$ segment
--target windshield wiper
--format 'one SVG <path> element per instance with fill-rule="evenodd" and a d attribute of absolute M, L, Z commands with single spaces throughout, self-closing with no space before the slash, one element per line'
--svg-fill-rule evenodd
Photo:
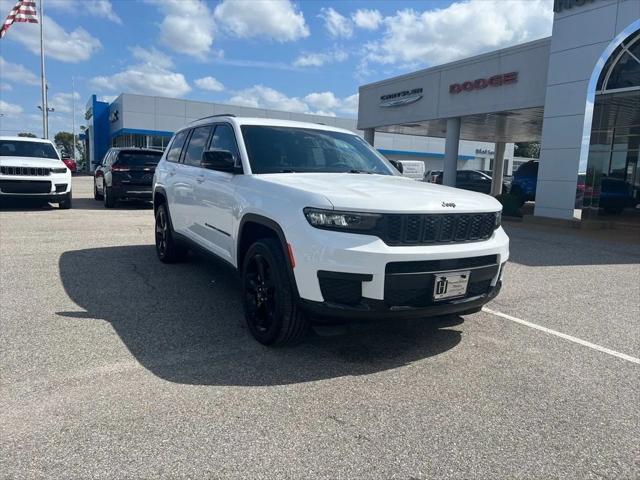
<path fill-rule="evenodd" d="M 375 172 L 367 171 L 363 171 L 355 169 L 352 169 L 347 172 L 347 173 L 358 174 L 372 174 Z"/>

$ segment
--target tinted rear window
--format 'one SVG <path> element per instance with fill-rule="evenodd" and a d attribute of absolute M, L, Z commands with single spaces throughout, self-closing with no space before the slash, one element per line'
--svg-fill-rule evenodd
<path fill-rule="evenodd" d="M 12 140 L 0 140 L 0 156 L 15 156 L 41 158 L 59 159 L 58 155 L 54 147 L 50 143 Z"/>
<path fill-rule="evenodd" d="M 159 161 L 162 155 L 162 152 L 125 152 L 120 153 L 118 157 L 117 163 L 122 164 L 136 166 L 152 165 L 156 165 Z"/>

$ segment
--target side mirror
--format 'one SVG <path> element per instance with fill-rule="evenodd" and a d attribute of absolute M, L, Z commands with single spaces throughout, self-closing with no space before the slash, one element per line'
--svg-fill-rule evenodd
<path fill-rule="evenodd" d="M 403 165 L 400 161 L 394 160 L 389 160 L 389 161 L 394 167 L 397 170 L 402 174 L 403 172 Z"/>
<path fill-rule="evenodd" d="M 212 149 L 203 152 L 201 163 L 201 167 L 206 169 L 227 172 L 232 173 L 236 173 L 235 160 L 232 153 L 228 150 Z"/>

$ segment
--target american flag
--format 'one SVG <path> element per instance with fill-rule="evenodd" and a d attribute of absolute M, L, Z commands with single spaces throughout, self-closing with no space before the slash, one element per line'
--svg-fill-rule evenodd
<path fill-rule="evenodd" d="M 0 30 L 0 38 L 4 37 L 4 36 L 14 22 L 31 23 L 38 23 L 38 18 L 36 12 L 36 7 L 35 0 L 18 0 L 17 4 L 13 7 Z"/>

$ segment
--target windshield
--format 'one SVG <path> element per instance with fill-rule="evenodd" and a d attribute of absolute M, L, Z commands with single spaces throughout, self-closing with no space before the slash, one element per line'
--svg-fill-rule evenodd
<path fill-rule="evenodd" d="M 241 127 L 251 167 L 252 173 L 282 173 L 293 172 L 336 173 L 348 172 L 355 173 L 373 173 L 385 175 L 394 175 L 393 171 L 386 161 L 361 138 L 353 134 L 314 129 L 270 126 L 245 126 Z"/>
<path fill-rule="evenodd" d="M 47 158 L 59 160 L 58 154 L 55 149 L 50 143 L 15 140 L 0 140 L 0 156 L 17 156 L 24 157 Z"/>
<path fill-rule="evenodd" d="M 134 166 L 157 165 L 163 153 L 159 151 L 158 153 L 152 152 L 121 152 L 116 163 L 125 165 Z"/>

